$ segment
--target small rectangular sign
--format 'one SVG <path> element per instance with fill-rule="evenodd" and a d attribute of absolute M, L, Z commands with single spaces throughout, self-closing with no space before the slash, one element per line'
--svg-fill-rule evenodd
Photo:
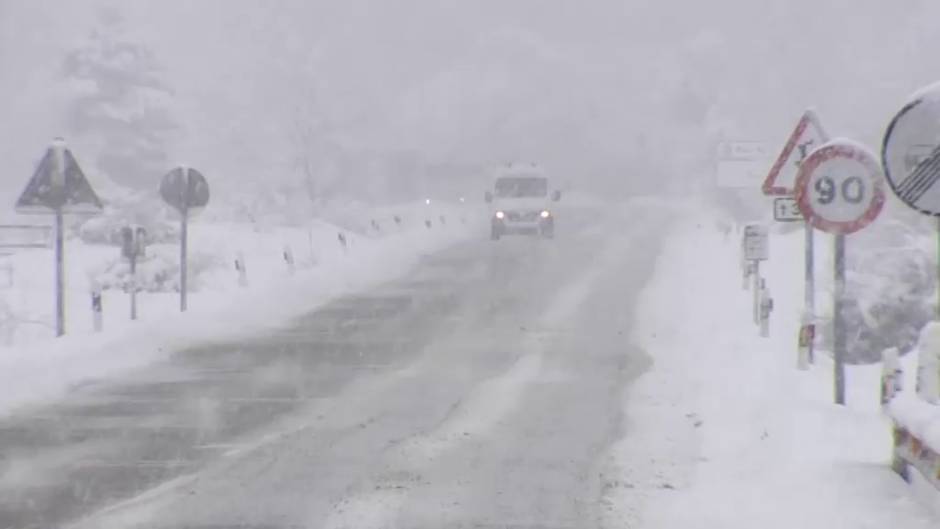
<path fill-rule="evenodd" d="M 743 242 L 743 250 L 745 259 L 754 261 L 769 260 L 769 243 L 768 230 L 763 226 L 754 224 L 745 226 Z"/>
<path fill-rule="evenodd" d="M 5 249 L 52 248 L 52 230 L 51 226 L 30 225 L 0 225 L 0 248 Z"/>
<path fill-rule="evenodd" d="M 774 220 L 780 222 L 796 222 L 805 220 L 795 198 L 791 197 L 779 197 L 774 199 L 773 208 Z"/>

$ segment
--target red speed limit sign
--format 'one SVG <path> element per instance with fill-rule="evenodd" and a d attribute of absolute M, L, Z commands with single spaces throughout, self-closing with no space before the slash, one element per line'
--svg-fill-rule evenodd
<path fill-rule="evenodd" d="M 796 197 L 800 210 L 811 225 L 820 230 L 835 234 L 848 234 L 861 230 L 875 220 L 884 206 L 883 176 L 877 159 L 863 146 L 847 140 L 833 140 L 813 151 L 801 164 L 796 183 Z"/>

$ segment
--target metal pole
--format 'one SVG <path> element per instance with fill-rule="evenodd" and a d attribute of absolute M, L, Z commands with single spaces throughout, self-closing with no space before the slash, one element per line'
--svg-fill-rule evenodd
<path fill-rule="evenodd" d="M 132 256 L 130 259 L 131 288 L 130 297 L 130 320 L 137 320 L 137 293 L 136 256 Z"/>
<path fill-rule="evenodd" d="M 938 281 L 938 305 L 937 309 L 938 311 L 938 319 L 940 319 L 940 217 L 937 218 L 938 224 L 938 237 L 937 241 L 938 259 L 937 263 Z"/>
<path fill-rule="evenodd" d="M 813 324 L 815 321 L 815 289 L 814 266 L 814 256 L 815 252 L 814 243 L 814 227 L 807 221 L 805 221 L 805 273 L 804 310 L 807 317 L 803 324 Z M 814 339 L 808 339 L 807 352 L 809 363 L 814 363 Z"/>
<path fill-rule="evenodd" d="M 753 282 L 752 286 L 753 294 L 753 320 L 755 324 L 759 324 L 760 320 L 760 265 L 760 260 L 754 260 L 753 275 Z"/>
<path fill-rule="evenodd" d="M 55 214 L 55 292 L 56 314 L 56 336 L 61 338 L 65 333 L 65 328 L 64 259 L 64 223 L 63 214 L 61 208 L 57 208 Z"/>
<path fill-rule="evenodd" d="M 835 404 L 845 405 L 845 370 L 844 366 L 846 351 L 847 339 L 844 315 L 845 275 L 845 235 L 839 234 L 835 236 L 834 259 L 834 292 L 833 315 L 833 339 L 834 373 Z"/>
<path fill-rule="evenodd" d="M 180 272 L 180 311 L 183 312 L 187 310 L 187 240 L 188 216 L 185 207 L 182 211 L 181 230 Z"/>

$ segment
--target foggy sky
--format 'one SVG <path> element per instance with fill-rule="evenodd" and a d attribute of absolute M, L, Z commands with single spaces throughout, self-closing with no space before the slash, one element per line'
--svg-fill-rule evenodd
<path fill-rule="evenodd" d="M 934 79 L 932 51 L 940 41 L 930 23 L 940 12 L 926 0 L 891 3 L 875 0 L 719 1 L 373 0 L 315 1 L 209 0 L 0 0 L 0 99 L 5 117 L 0 123 L 0 154 L 6 163 L 2 187 L 20 189 L 49 138 L 62 133 L 62 110 L 70 95 L 60 76 L 62 56 L 82 43 L 96 26 L 96 10 L 115 5 L 126 17 L 126 36 L 153 50 L 175 95 L 172 110 L 182 128 L 169 147 L 171 158 L 194 164 L 234 185 L 259 178 L 292 178 L 298 148 L 295 132 L 299 124 L 314 129 L 315 142 L 359 153 L 412 152 L 428 163 L 483 164 L 516 159 L 539 161 L 575 185 L 602 188 L 645 186 L 653 179 L 708 179 L 710 147 L 719 138 L 782 141 L 805 106 L 815 106 L 833 135 L 851 135 L 870 144 L 877 142 L 889 118 L 913 89 Z M 68 138 L 80 156 L 84 138 Z"/>

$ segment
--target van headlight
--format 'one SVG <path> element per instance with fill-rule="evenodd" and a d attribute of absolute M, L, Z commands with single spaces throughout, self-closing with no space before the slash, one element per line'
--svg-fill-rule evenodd
<path fill-rule="evenodd" d="M 550 217 L 551 217 L 551 215 L 550 211 L 546 210 L 542 210 L 540 214 L 541 218 L 546 219 Z"/>
<path fill-rule="evenodd" d="M 501 220 L 505 218 L 505 213 L 502 211 L 496 211 L 495 216 L 496 218 Z"/>

